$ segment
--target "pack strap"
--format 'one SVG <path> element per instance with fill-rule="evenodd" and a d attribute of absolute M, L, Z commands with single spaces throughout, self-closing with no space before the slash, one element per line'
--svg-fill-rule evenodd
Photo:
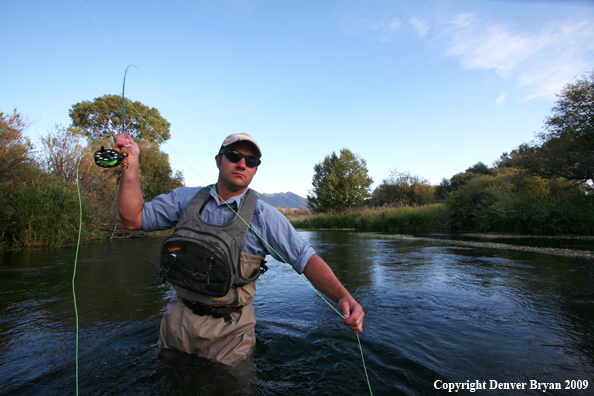
<path fill-rule="evenodd" d="M 183 304 L 188 308 L 195 314 L 201 316 L 209 315 L 218 318 L 223 318 L 227 322 L 231 321 L 231 313 L 235 312 L 241 309 L 242 307 L 216 306 L 208 306 L 198 303 L 189 301 L 185 299 L 180 297 Z"/>

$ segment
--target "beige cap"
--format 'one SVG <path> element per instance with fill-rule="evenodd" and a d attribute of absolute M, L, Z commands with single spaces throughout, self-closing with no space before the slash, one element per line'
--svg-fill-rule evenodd
<path fill-rule="evenodd" d="M 262 154 L 260 148 L 255 139 L 246 133 L 236 133 L 228 136 L 224 141 L 220 149 L 226 148 L 235 143 L 242 141 L 246 141 L 252 143 L 256 150 L 259 158 Z"/>

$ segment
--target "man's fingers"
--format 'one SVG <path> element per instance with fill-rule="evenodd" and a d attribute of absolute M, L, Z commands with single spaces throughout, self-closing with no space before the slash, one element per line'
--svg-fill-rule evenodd
<path fill-rule="evenodd" d="M 342 302 L 341 307 L 344 319 L 342 320 L 352 331 L 357 333 L 362 331 L 363 318 L 365 314 L 361 306 L 353 299 L 352 301 L 346 301 Z"/>

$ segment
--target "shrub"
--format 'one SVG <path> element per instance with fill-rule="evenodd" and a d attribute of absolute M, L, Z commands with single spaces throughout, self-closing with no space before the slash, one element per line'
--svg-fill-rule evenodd
<path fill-rule="evenodd" d="M 25 187 L 21 189 L 10 197 L 5 199 L 1 211 L 1 216 L 5 222 L 4 238 L 14 247 L 29 247 L 43 245 L 57 246 L 74 243 L 78 240 L 79 220 L 79 204 L 77 191 L 61 181 L 51 181 L 53 182 L 40 183 Z"/>

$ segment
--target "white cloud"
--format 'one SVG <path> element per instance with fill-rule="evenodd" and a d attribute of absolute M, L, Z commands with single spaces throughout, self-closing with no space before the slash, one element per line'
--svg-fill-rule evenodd
<path fill-rule="evenodd" d="M 591 69 L 594 64 L 594 13 L 584 13 L 551 19 L 540 25 L 535 24 L 529 17 L 518 18 L 518 22 L 505 22 L 476 13 L 464 12 L 444 17 L 435 13 L 431 16 L 418 14 L 406 19 L 408 23 L 404 26 L 402 18 L 391 16 L 376 18 L 357 17 L 348 19 L 348 26 L 362 32 L 371 32 L 376 39 L 386 42 L 392 42 L 402 38 L 412 30 L 428 45 L 439 45 L 439 49 L 444 55 L 457 58 L 463 68 L 493 70 L 503 78 L 512 82 L 519 90 L 513 90 L 525 99 L 541 97 L 554 98 L 564 85 L 573 81 Z M 506 95 L 497 100 L 505 101 Z"/>
<path fill-rule="evenodd" d="M 412 24 L 413 28 L 418 34 L 422 36 L 426 36 L 429 31 L 431 27 L 427 22 L 426 20 L 418 17 L 413 17 L 410 21 L 411 25 Z"/>
<path fill-rule="evenodd" d="M 369 23 L 369 27 L 374 30 L 380 33 L 380 37 L 382 41 L 391 41 L 395 40 L 402 24 L 402 19 L 393 17 L 384 17 L 384 18 Z"/>
<path fill-rule="evenodd" d="M 505 104 L 506 97 L 508 93 L 507 91 L 503 91 L 500 96 L 496 99 L 495 104 L 499 107 L 503 106 L 504 102 Z"/>
<path fill-rule="evenodd" d="M 594 25 L 592 21 L 553 22 L 542 27 L 538 30 L 523 31 L 512 26 L 500 23 L 490 23 L 470 14 L 461 14 L 447 23 L 443 34 L 447 41 L 446 55 L 458 57 L 463 67 L 470 69 L 493 69 L 503 77 L 514 79 L 518 85 L 528 89 L 527 99 L 538 97 L 554 97 L 566 83 L 573 81 L 576 76 L 585 72 L 594 62 Z"/>

